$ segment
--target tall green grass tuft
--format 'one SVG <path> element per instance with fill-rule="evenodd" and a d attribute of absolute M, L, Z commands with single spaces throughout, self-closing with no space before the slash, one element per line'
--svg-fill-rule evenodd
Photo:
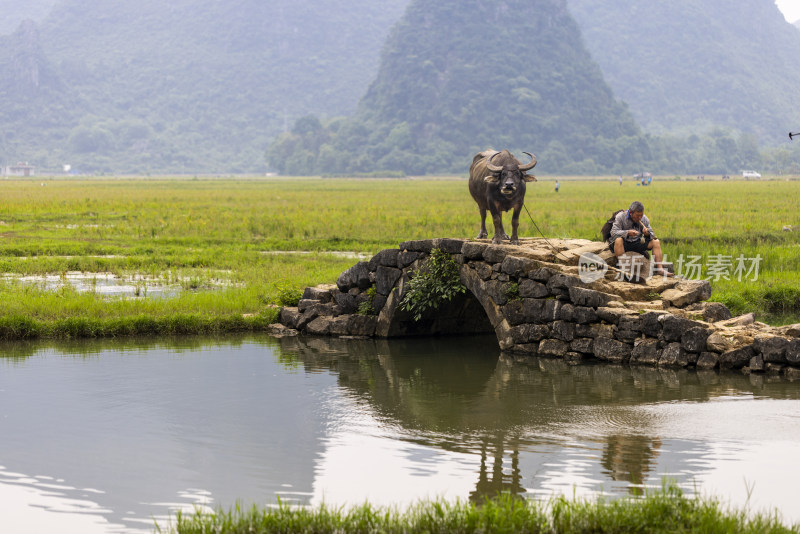
<path fill-rule="evenodd" d="M 477 505 L 470 502 L 424 501 L 404 509 L 376 507 L 367 503 L 353 508 L 334 508 L 324 505 L 314 508 L 290 506 L 282 503 L 273 508 L 251 508 L 244 511 L 239 505 L 228 511 L 219 511 L 210 514 L 200 511 L 190 515 L 178 514 L 175 522 L 165 531 L 181 534 L 229 533 L 256 534 L 306 532 L 338 534 L 343 533 L 443 533 L 487 534 L 500 533 L 556 533 L 560 534 L 607 533 L 621 534 L 726 533 L 760 534 L 767 533 L 799 533 L 800 525 L 784 526 L 777 514 L 769 515 L 729 509 L 716 500 L 698 497 L 687 497 L 674 483 L 667 483 L 659 490 L 647 493 L 643 498 L 627 497 L 613 500 L 605 498 L 569 500 L 563 497 L 554 498 L 550 502 L 534 501 L 506 494 Z"/>

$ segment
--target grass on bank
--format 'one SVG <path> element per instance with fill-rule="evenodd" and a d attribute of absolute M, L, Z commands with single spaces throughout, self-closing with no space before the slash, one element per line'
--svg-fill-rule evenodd
<path fill-rule="evenodd" d="M 246 510 L 239 507 L 210 514 L 199 511 L 189 515 L 178 514 L 174 525 L 164 530 L 179 534 L 223 533 L 230 534 L 251 534 L 311 532 L 318 533 L 431 533 L 551 533 L 555 534 L 600 533 L 727 533 L 761 534 L 768 533 L 798 533 L 800 529 L 797 525 L 791 527 L 783 524 L 777 515 L 754 514 L 741 510 L 731 510 L 715 499 L 685 496 L 677 486 L 668 483 L 661 490 L 647 494 L 644 498 L 569 500 L 561 496 L 548 502 L 534 501 L 506 495 L 479 505 L 463 502 L 425 501 L 402 510 L 378 507 L 367 504 L 348 509 L 325 506 L 305 508 L 280 504 L 276 507 L 261 509 L 254 507 Z"/>

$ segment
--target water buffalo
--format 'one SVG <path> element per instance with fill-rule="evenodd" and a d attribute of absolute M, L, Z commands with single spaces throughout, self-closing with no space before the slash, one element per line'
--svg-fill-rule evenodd
<path fill-rule="evenodd" d="M 528 164 L 522 165 L 508 150 L 498 151 L 489 149 L 475 155 L 470 167 L 469 186 L 470 193 L 478 205 L 481 217 L 481 227 L 478 240 L 488 237 L 486 226 L 486 214 L 487 208 L 491 213 L 494 225 L 494 235 L 491 243 L 499 244 L 505 239 L 510 239 L 512 244 L 519 244 L 517 233 L 519 215 L 523 205 L 527 182 L 536 181 L 535 176 L 524 174 L 536 165 L 537 159 L 532 153 L 522 152 L 532 158 Z M 502 212 L 509 210 L 513 207 L 512 224 L 512 234 L 510 238 L 503 229 Z"/>

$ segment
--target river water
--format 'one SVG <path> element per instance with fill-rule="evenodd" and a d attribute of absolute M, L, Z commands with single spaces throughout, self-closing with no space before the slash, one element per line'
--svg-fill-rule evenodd
<path fill-rule="evenodd" d="M 250 337 L 228 338 L 0 345 L 0 531 L 10 534 L 47 531 L 65 533 L 152 532 L 155 520 L 164 525 L 176 511 L 283 502 L 302 504 L 408 504 L 425 497 L 477 501 L 502 490 L 545 500 L 553 496 L 638 495 L 670 478 L 688 492 L 714 496 L 735 507 L 758 511 L 778 509 L 786 522 L 800 522 L 794 487 L 800 478 L 800 384 L 763 376 L 603 365 L 571 366 L 546 358 L 520 361 L 501 356 L 494 337 L 364 340 Z"/>

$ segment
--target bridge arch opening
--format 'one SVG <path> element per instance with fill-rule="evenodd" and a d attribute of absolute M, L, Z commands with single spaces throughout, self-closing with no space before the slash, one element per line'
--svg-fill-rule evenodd
<path fill-rule="evenodd" d="M 481 304 L 468 289 L 465 293 L 456 295 L 449 301 L 442 304 L 438 309 L 427 312 L 419 321 L 415 321 L 411 313 L 402 309 L 396 304 L 394 307 L 386 337 L 480 334 L 494 333 L 495 331 L 486 312 Z"/>

